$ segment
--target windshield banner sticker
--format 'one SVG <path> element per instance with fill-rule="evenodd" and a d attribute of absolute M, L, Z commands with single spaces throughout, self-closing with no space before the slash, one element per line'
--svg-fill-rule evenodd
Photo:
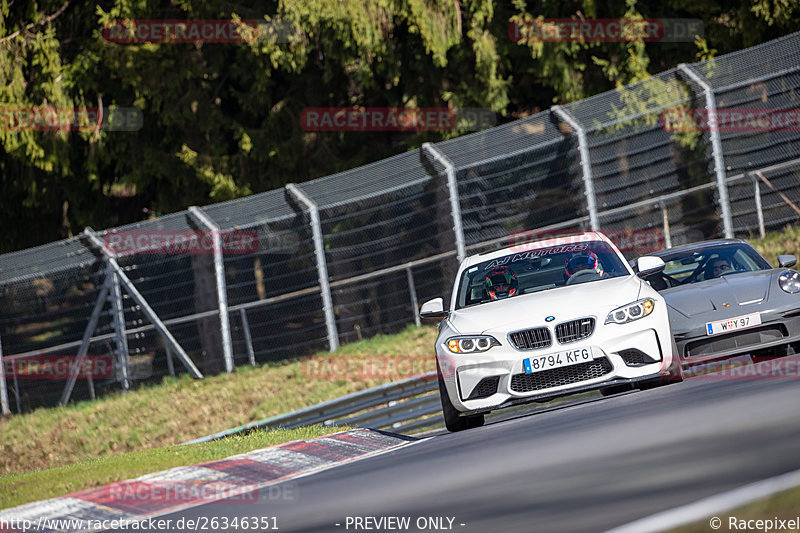
<path fill-rule="evenodd" d="M 525 260 L 534 260 L 546 255 L 550 255 L 577 252 L 581 252 L 588 249 L 588 244 L 584 243 L 577 243 L 568 245 L 558 246 L 532 251 L 523 252 L 510 255 L 490 261 L 484 268 L 484 270 L 489 270 L 494 267 Z"/>

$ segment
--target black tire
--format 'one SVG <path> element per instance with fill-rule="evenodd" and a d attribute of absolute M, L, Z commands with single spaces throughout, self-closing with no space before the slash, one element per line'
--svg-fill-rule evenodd
<path fill-rule="evenodd" d="M 634 389 L 631 384 L 623 384 L 621 385 L 617 385 L 606 387 L 600 389 L 600 394 L 603 396 L 611 396 Z"/>
<path fill-rule="evenodd" d="M 442 408 L 446 429 L 451 432 L 456 432 L 479 427 L 483 425 L 485 420 L 484 414 L 468 416 L 460 416 L 460 412 L 451 404 L 444 382 L 442 375 L 437 362 L 437 369 L 439 389 Z"/>

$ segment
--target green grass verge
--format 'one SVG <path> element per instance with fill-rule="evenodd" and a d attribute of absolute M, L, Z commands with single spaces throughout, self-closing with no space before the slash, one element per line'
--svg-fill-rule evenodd
<path fill-rule="evenodd" d="M 432 351 L 437 329 L 433 327 L 410 327 L 395 336 L 381 335 L 342 347 L 333 354 L 321 353 L 311 359 L 302 359 L 256 367 L 238 367 L 235 372 L 195 380 L 186 375 L 179 378 L 165 378 L 160 384 L 63 407 L 39 409 L 33 412 L 0 420 L 0 474 L 4 475 L 65 466 L 90 459 L 173 445 L 262 419 L 288 412 L 435 368 Z M 407 364 L 390 366 L 402 360 Z"/>
<path fill-rule="evenodd" d="M 800 227 L 794 227 L 788 226 L 781 231 L 767 232 L 765 238 L 752 238 L 746 240 L 752 245 L 773 265 L 777 267 L 777 256 L 783 254 L 790 254 L 800 256 Z"/>
<path fill-rule="evenodd" d="M 729 528 L 729 517 L 735 517 L 738 523 L 742 520 L 765 520 L 769 519 L 796 520 L 799 514 L 798 505 L 800 498 L 800 486 L 771 496 L 732 510 L 723 512 L 716 515 L 722 522 L 721 527 L 715 531 L 723 532 L 744 530 L 748 528 Z M 712 530 L 710 526 L 711 516 L 693 523 L 671 530 L 671 533 L 707 533 Z M 773 530 L 778 529 L 775 525 Z"/>
<path fill-rule="evenodd" d="M 182 466 L 211 461 L 291 441 L 312 438 L 349 429 L 334 427 L 312 426 L 297 429 L 283 430 L 256 431 L 244 436 L 235 436 L 216 441 L 191 445 L 165 447 L 87 460 L 67 466 L 19 474 L 13 474 L 0 478 L 0 508 L 7 508 L 105 485 L 109 483 L 130 479 L 178 466 Z"/>

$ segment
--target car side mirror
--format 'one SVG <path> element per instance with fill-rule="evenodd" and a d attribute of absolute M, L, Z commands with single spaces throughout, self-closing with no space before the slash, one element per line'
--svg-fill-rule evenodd
<path fill-rule="evenodd" d="M 637 276 L 641 278 L 645 278 L 649 276 L 663 271 L 665 267 L 665 263 L 660 257 L 652 256 L 644 256 L 637 259 L 638 271 Z"/>
<path fill-rule="evenodd" d="M 794 255 L 779 255 L 778 258 L 779 267 L 786 268 L 794 266 L 797 262 L 797 257 Z"/>
<path fill-rule="evenodd" d="M 449 313 L 444 310 L 444 302 L 442 297 L 427 301 L 421 306 L 419 315 L 422 320 L 441 320 L 447 317 Z"/>

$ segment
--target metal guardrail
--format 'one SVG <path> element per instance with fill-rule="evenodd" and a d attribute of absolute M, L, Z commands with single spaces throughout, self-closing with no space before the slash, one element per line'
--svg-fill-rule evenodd
<path fill-rule="evenodd" d="M 416 419 L 424 415 L 436 412 L 442 408 L 438 394 L 427 394 L 420 397 L 399 402 L 393 401 L 386 407 L 348 418 L 336 421 L 334 425 L 344 425 L 360 427 L 368 426 L 373 428 L 394 427 L 394 425 L 410 419 Z"/>
<path fill-rule="evenodd" d="M 183 443 L 185 445 L 208 442 L 231 436 L 244 434 L 254 430 L 281 428 L 288 429 L 322 423 L 327 426 L 341 425 L 366 426 L 377 429 L 391 427 L 397 430 L 407 430 L 442 424 L 438 419 L 418 420 L 422 417 L 439 412 L 441 408 L 439 397 L 437 376 L 435 372 L 431 372 L 354 393 L 289 413 L 257 421 Z"/>

